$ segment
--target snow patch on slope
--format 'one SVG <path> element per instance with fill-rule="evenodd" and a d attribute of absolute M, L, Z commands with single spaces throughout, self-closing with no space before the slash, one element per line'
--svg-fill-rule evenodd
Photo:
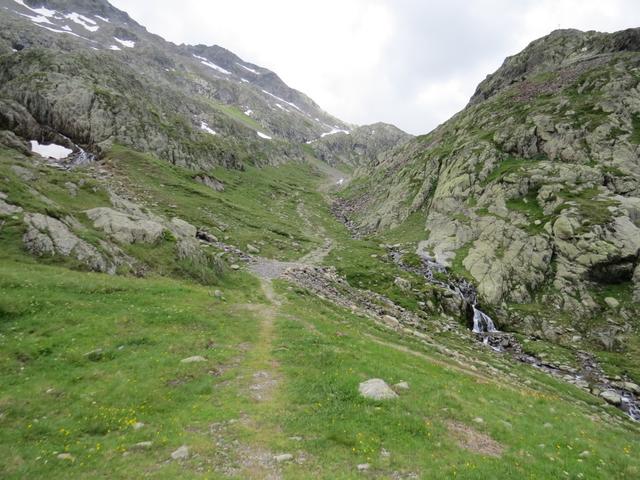
<path fill-rule="evenodd" d="M 246 70 L 257 75 L 260 75 L 260 72 L 256 71 L 256 70 L 245 65 L 239 62 L 236 62 L 237 65 Z"/>
<path fill-rule="evenodd" d="M 199 56 L 194 54 L 193 56 L 201 61 L 202 64 L 222 73 L 226 75 L 231 75 L 231 72 L 209 61 L 207 58 Z"/>
<path fill-rule="evenodd" d="M 114 37 L 114 41 L 115 40 L 123 46 L 129 48 L 134 48 L 135 46 L 135 42 L 130 40 L 123 40 L 116 37 Z"/>
<path fill-rule="evenodd" d="M 287 101 L 263 89 L 262 92 L 278 100 L 291 106 L 304 113 L 298 106 L 293 103 Z"/>
<path fill-rule="evenodd" d="M 200 128 L 207 133 L 214 135 L 218 134 L 214 131 L 214 130 L 210 128 L 206 122 L 202 121 L 201 120 Z"/>
<path fill-rule="evenodd" d="M 23 0 L 13 0 L 17 3 L 27 9 L 39 15 L 40 16 L 49 18 L 54 17 L 57 12 L 54 10 L 50 10 L 46 8 L 42 7 L 38 8 L 32 8 L 25 4 Z"/>
<path fill-rule="evenodd" d="M 52 143 L 50 144 L 41 144 L 35 140 L 31 140 L 31 150 L 36 153 L 46 158 L 52 158 L 58 160 L 68 157 L 73 151 L 63 146 Z"/>
<path fill-rule="evenodd" d="M 259 131 L 256 131 L 257 135 L 261 138 L 269 140 L 273 140 L 271 139 L 273 138 Z"/>
<path fill-rule="evenodd" d="M 64 15 L 64 17 L 82 26 L 87 30 L 91 32 L 98 31 L 99 27 L 94 20 L 74 12 L 69 14 Z"/>
<path fill-rule="evenodd" d="M 63 33 L 71 35 L 80 38 L 89 42 L 91 42 L 95 43 L 95 41 L 82 36 L 68 30 L 62 30 L 51 28 L 41 24 L 37 23 L 36 24 L 36 25 L 49 31 L 56 33 Z"/>
<path fill-rule="evenodd" d="M 55 25 L 46 17 L 42 16 L 38 15 L 39 16 L 33 16 L 19 13 L 19 15 L 23 16 L 30 19 L 33 22 L 37 24 L 48 23 L 46 24 Z"/>
<path fill-rule="evenodd" d="M 331 131 L 327 132 L 321 134 L 321 138 L 323 138 L 327 136 L 332 135 L 339 133 L 344 133 L 348 135 L 350 134 L 350 131 L 342 129 L 341 129 L 338 127 L 333 127 Z"/>

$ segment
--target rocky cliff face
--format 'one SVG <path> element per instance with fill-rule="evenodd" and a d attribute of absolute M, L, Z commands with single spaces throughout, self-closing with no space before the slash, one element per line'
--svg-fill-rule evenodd
<path fill-rule="evenodd" d="M 611 345 L 631 330 L 640 297 L 640 28 L 612 34 L 560 30 L 532 44 L 521 53 L 506 60 L 502 67 L 480 84 L 468 107 L 430 134 L 408 142 L 380 160 L 371 174 L 356 181 L 348 194 L 352 220 L 364 231 L 381 231 L 404 223 L 411 213 L 425 216 L 424 239 L 418 246 L 418 253 L 445 265 L 476 283 L 482 302 L 492 306 L 503 322 L 551 337 L 563 331 L 552 327 L 559 317 L 585 326 L 593 319 L 601 319 L 588 334 Z"/>
<path fill-rule="evenodd" d="M 239 168 L 248 163 L 262 165 L 301 159 L 305 154 L 303 144 L 320 138 L 323 133 L 352 128 L 323 111 L 307 96 L 289 87 L 273 72 L 245 61 L 221 47 L 174 45 L 148 32 L 124 13 L 102 0 L 87 2 L 54 0 L 38 1 L 1 0 L 0 8 L 0 126 L 4 143 L 26 150 L 25 140 L 55 141 L 73 148 L 77 146 L 99 153 L 118 143 L 155 154 L 176 164 L 205 169 L 217 165 Z"/>

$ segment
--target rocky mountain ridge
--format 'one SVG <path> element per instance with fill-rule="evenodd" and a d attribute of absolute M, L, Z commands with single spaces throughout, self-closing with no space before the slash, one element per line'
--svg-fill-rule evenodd
<path fill-rule="evenodd" d="M 80 147 L 98 154 L 108 150 L 114 142 L 157 154 L 173 163 L 204 169 L 218 164 L 239 169 L 245 164 L 273 164 L 305 158 L 304 144 L 340 131 L 349 131 L 352 127 L 321 110 L 310 98 L 286 85 L 274 72 L 244 61 L 222 47 L 174 45 L 153 34 L 104 0 L 85 2 L 3 0 L 0 4 L 2 31 L 0 46 L 2 53 L 2 129 L 15 133 L 24 140 L 35 139 L 53 141 L 75 149 Z M 12 137 L 4 142 L 17 147 L 21 141 Z M 29 150 L 22 141 L 22 151 Z"/>
<path fill-rule="evenodd" d="M 420 218 L 423 234 L 417 250 L 425 259 L 439 263 L 477 285 L 481 301 L 497 315 L 503 326 L 571 343 L 576 331 L 610 349 L 626 349 L 636 334 L 637 303 L 640 298 L 640 165 L 638 161 L 640 150 L 640 28 L 612 34 L 560 30 L 537 41 L 512 58 L 479 86 L 468 107 L 431 133 L 400 146 L 380 160 L 370 175 L 361 175 L 345 195 L 347 218 L 364 233 L 402 227 L 410 219 Z"/>

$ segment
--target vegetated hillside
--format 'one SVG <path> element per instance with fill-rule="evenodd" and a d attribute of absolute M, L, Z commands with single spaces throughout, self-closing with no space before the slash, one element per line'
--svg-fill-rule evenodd
<path fill-rule="evenodd" d="M 481 83 L 468 106 L 439 128 L 402 146 L 379 162 L 370 173 L 355 179 L 342 208 L 361 231 L 380 232 L 419 219 L 421 230 L 417 252 L 448 267 L 455 275 L 469 279 L 477 286 L 481 303 L 492 310 L 501 325 L 570 346 L 628 352 L 637 352 L 638 307 L 640 299 L 640 28 L 609 34 L 562 29 L 532 43 L 522 52 L 506 60 L 501 68 Z"/>

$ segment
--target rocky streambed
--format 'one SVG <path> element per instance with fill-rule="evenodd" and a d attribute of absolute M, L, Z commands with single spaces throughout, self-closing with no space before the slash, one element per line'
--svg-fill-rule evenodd
<path fill-rule="evenodd" d="M 458 295 L 462 301 L 462 314 L 477 340 L 498 354 L 507 355 L 517 361 L 528 364 L 546 373 L 576 386 L 599 397 L 627 413 L 632 420 L 640 421 L 640 386 L 622 377 L 611 378 L 606 375 L 592 354 L 579 350 L 574 351 L 577 367 L 555 364 L 526 352 L 514 334 L 499 331 L 495 326 L 492 319 L 477 308 L 478 302 L 477 293 L 473 285 L 466 280 L 451 277 L 444 266 L 428 258 L 422 258 L 419 265 L 409 265 L 403 261 L 405 252 L 400 249 L 400 245 L 386 245 L 389 259 L 404 270 L 424 277 L 426 283 L 444 288 Z"/>

